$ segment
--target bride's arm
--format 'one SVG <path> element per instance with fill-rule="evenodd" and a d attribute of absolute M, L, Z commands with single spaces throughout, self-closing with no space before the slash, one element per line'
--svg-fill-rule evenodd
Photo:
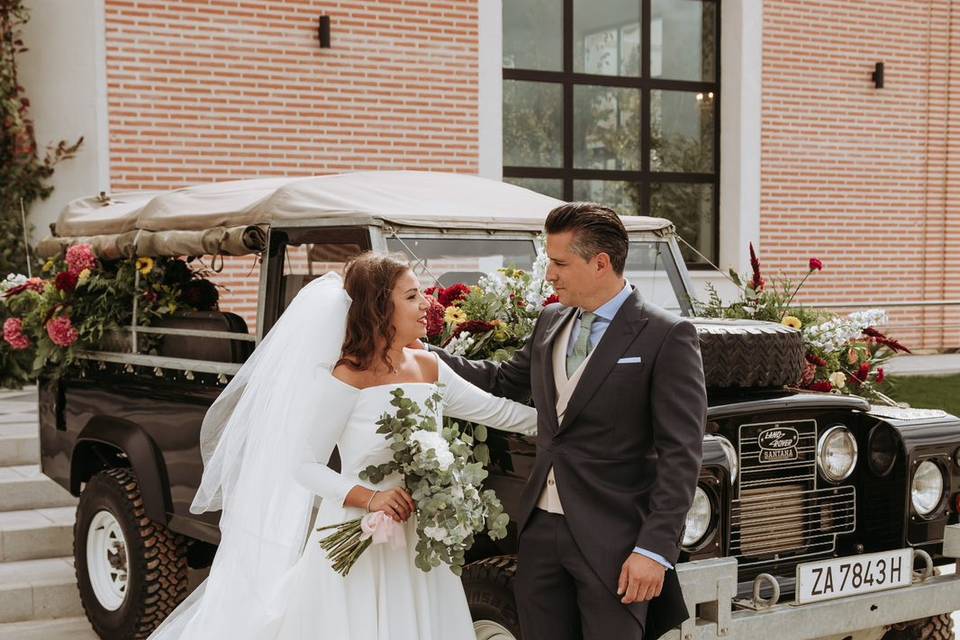
<path fill-rule="evenodd" d="M 451 417 L 478 423 L 497 429 L 530 435 L 537 434 L 537 414 L 534 408 L 503 398 L 492 395 L 471 384 L 458 375 L 446 362 L 439 358 L 439 381 L 444 387 L 443 414 Z"/>

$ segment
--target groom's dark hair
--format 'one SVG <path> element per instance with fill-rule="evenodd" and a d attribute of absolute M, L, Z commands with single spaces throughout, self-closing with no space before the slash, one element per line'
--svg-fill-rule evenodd
<path fill-rule="evenodd" d="M 544 227 L 546 234 L 556 234 L 571 231 L 574 235 L 574 240 L 570 248 L 586 261 L 601 253 L 605 253 L 609 256 L 612 268 L 619 275 L 623 273 L 627 256 L 629 240 L 625 227 L 617 214 L 611 208 L 592 202 L 573 202 L 556 207 L 548 214 Z"/>

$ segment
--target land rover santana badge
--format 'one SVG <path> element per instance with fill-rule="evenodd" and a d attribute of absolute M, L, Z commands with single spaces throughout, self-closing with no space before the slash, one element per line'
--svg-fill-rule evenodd
<path fill-rule="evenodd" d="M 758 441 L 760 449 L 759 463 L 766 463 L 778 462 L 795 460 L 799 458 L 798 446 L 799 434 L 797 430 L 793 428 L 777 426 L 761 431 L 758 436 Z"/>

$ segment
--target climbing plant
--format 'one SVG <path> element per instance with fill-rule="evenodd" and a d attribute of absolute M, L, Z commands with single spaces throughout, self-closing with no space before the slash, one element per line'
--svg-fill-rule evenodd
<path fill-rule="evenodd" d="M 47 198 L 54 188 L 48 183 L 59 161 L 73 157 L 83 141 L 82 137 L 73 143 L 61 141 L 46 148 L 41 158 L 36 143 L 33 123 L 28 114 L 30 104 L 23 87 L 18 81 L 17 56 L 27 51 L 22 38 L 22 28 L 29 18 L 29 12 L 21 0 L 0 0 L 0 217 L 0 277 L 8 273 L 25 273 L 27 265 L 24 241 L 30 230 L 24 228 L 24 215 L 35 201 Z"/>

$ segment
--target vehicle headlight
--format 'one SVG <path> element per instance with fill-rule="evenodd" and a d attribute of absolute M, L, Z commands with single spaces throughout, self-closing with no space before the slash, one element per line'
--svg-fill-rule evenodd
<path fill-rule="evenodd" d="M 820 438 L 817 447 L 817 459 L 819 468 L 825 479 L 834 482 L 838 482 L 847 478 L 854 470 L 857 460 L 857 442 L 851 432 L 844 426 L 838 425 L 826 430 Z"/>
<path fill-rule="evenodd" d="M 899 449 L 897 439 L 893 429 L 886 425 L 881 424 L 873 428 L 869 436 L 868 444 L 869 454 L 869 465 L 872 471 L 878 476 L 885 476 L 891 471 L 897 459 Z"/>
<path fill-rule="evenodd" d="M 939 504 L 941 500 L 945 483 L 943 473 L 938 465 L 927 459 L 919 465 L 914 473 L 911 488 L 911 498 L 914 509 L 922 516 L 930 514 Z"/>
<path fill-rule="evenodd" d="M 707 494 L 701 487 L 697 485 L 692 505 L 687 514 L 684 533 L 681 546 L 692 547 L 701 542 L 709 530 L 713 515 L 711 502 Z"/>

